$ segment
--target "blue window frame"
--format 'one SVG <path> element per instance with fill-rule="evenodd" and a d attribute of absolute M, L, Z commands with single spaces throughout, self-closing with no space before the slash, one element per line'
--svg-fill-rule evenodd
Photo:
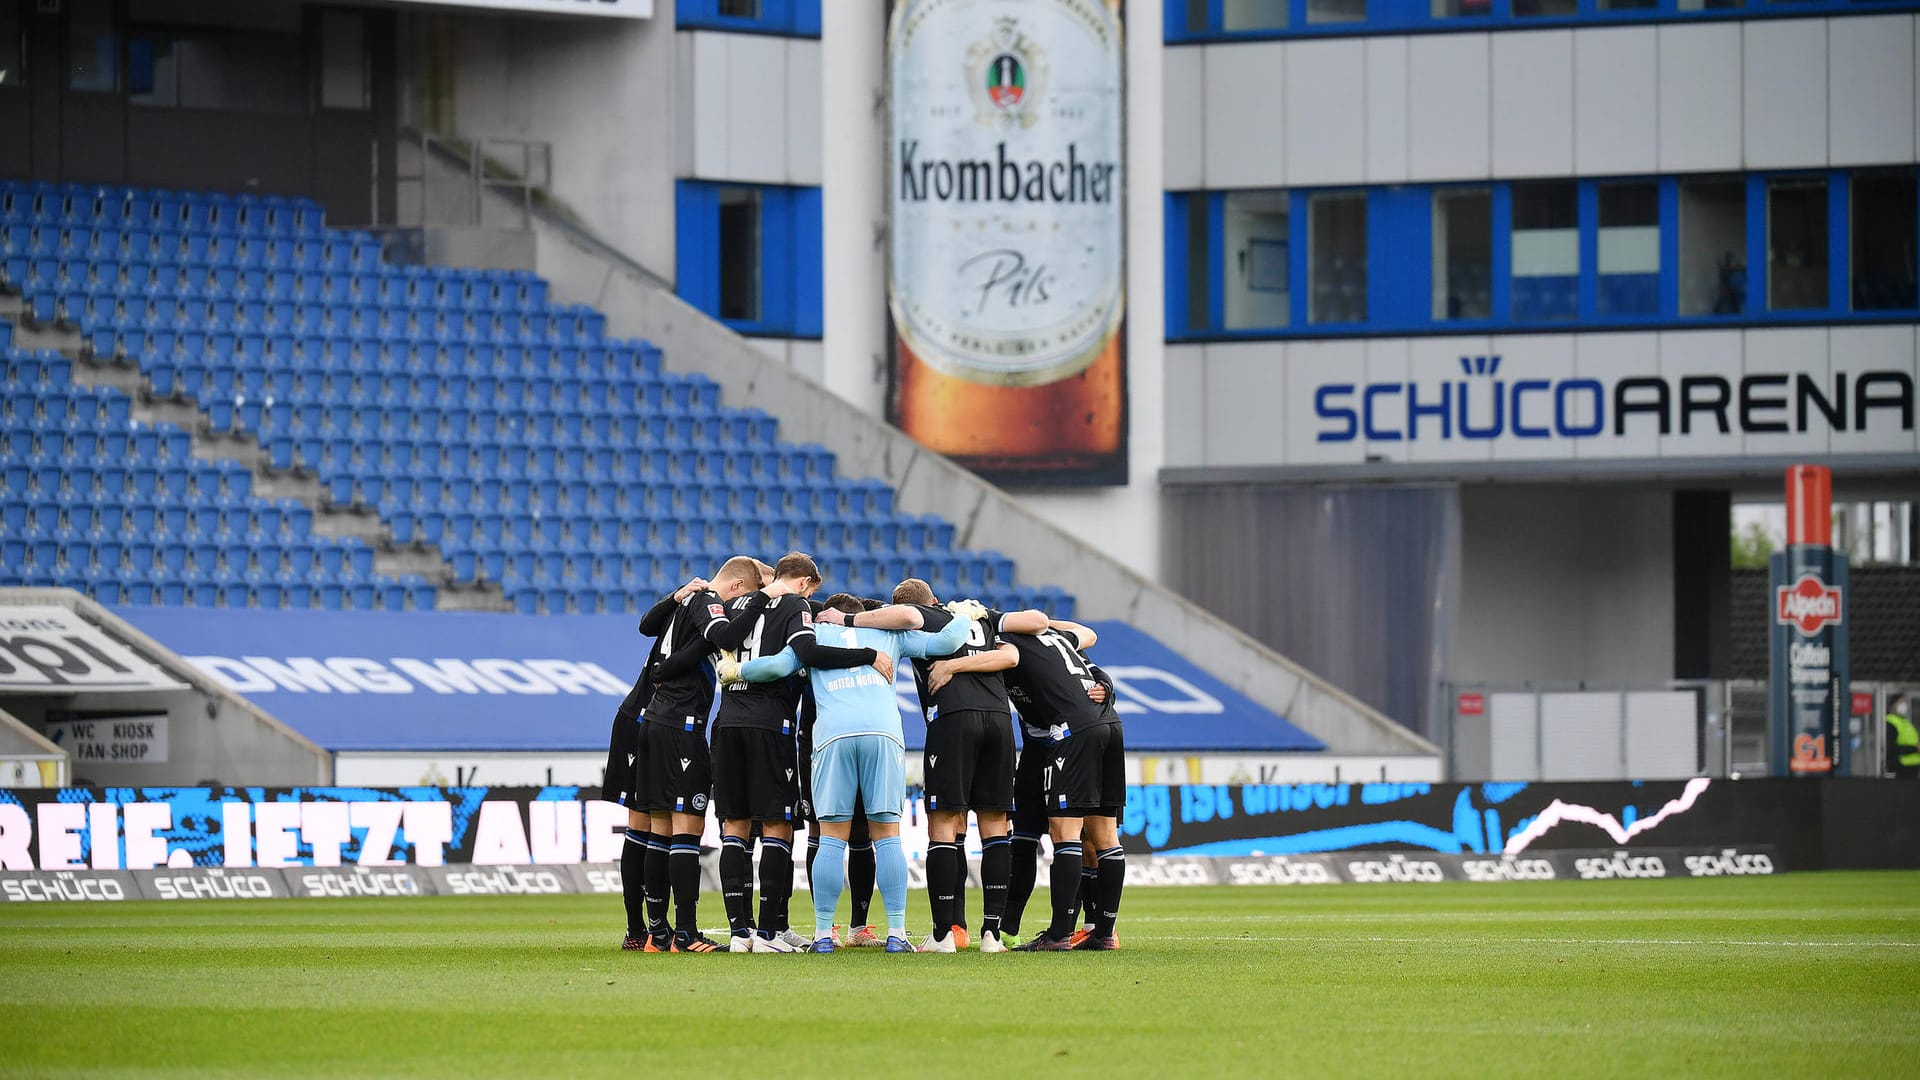
<path fill-rule="evenodd" d="M 1166 197 L 1166 319 L 1168 340 L 1398 335 L 1470 330 L 1613 329 L 1719 325 L 1783 325 L 1913 319 L 1920 308 L 1920 166 L 1869 169 L 1395 186 L 1358 189 L 1170 192 Z"/>
<path fill-rule="evenodd" d="M 822 332 L 822 288 L 821 189 L 681 180 L 676 187 L 676 292 L 693 306 L 745 335 L 818 339 Z"/>
<path fill-rule="evenodd" d="M 678 29 L 705 29 L 731 32 L 818 38 L 821 31 L 821 0 L 678 0 L 675 10 L 675 24 Z"/>
<path fill-rule="evenodd" d="M 1768 17 L 1803 17 L 1816 14 L 1868 14 L 1920 9 L 1920 0 L 1583 0 L 1166 0 L 1163 9 L 1163 41 L 1176 44 L 1286 37 L 1523 29 L 1549 26 Z"/>

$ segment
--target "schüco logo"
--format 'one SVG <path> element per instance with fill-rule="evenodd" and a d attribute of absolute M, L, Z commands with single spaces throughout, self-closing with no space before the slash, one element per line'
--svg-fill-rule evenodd
<path fill-rule="evenodd" d="M 1776 591 L 1777 608 L 1776 619 L 1778 623 L 1796 626 L 1802 634 L 1813 635 L 1828 624 L 1839 625 L 1842 621 L 1842 594 L 1840 589 L 1826 585 L 1811 574 L 1804 574 L 1794 585 L 1779 587 Z"/>
<path fill-rule="evenodd" d="M 1622 851 L 1607 857 L 1593 857 L 1577 858 L 1574 862 L 1574 870 L 1582 880 L 1660 878 L 1667 876 L 1667 868 L 1663 859 L 1658 856 L 1634 856 Z"/>
<path fill-rule="evenodd" d="M 1543 859 L 1506 858 L 1468 858 L 1461 861 L 1462 870 L 1467 880 L 1477 882 L 1527 881 L 1555 880 L 1557 876 L 1551 861 Z"/>
<path fill-rule="evenodd" d="M 1359 883 L 1384 883 L 1399 882 L 1435 883 L 1446 881 L 1445 872 L 1439 863 L 1428 860 L 1411 859 L 1396 853 L 1386 860 L 1349 860 L 1345 865 L 1352 880 Z"/>
<path fill-rule="evenodd" d="M 526 894 L 557 894 L 569 891 L 554 872 L 542 870 L 530 872 L 501 868 L 492 870 L 449 871 L 445 877 L 450 891 L 454 895 L 480 894 L 497 895 Z"/>
<path fill-rule="evenodd" d="M 1194 862 L 1170 862 L 1133 860 L 1127 864 L 1127 885 L 1161 885 L 1176 886 L 1209 885 L 1213 883 L 1211 876 L 1203 866 Z"/>
<path fill-rule="evenodd" d="M 1237 885 L 1270 885 L 1329 884 L 1338 882 L 1325 866 L 1316 862 L 1298 862 L 1282 858 L 1274 858 L 1262 861 L 1232 864 L 1228 869 L 1230 883 Z"/>
<path fill-rule="evenodd" d="M 1775 867 L 1768 855 L 1760 852 L 1742 853 L 1732 849 L 1724 849 L 1718 853 L 1686 856 L 1683 861 L 1689 875 L 1697 877 L 1771 875 L 1775 873 Z"/>

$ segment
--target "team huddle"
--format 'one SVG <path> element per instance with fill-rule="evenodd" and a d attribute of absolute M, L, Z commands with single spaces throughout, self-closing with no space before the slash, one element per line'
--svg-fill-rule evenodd
<path fill-rule="evenodd" d="M 953 952 L 972 943 L 964 925 L 965 835 L 970 811 L 981 830 L 982 952 L 1112 950 L 1126 866 L 1117 835 L 1125 788 L 1123 739 L 1111 679 L 1084 655 L 1098 640 L 1090 628 L 1033 611 L 998 612 L 969 599 L 940 605 L 926 581 L 909 577 L 895 588 L 890 605 L 841 593 L 815 602 L 824 577 L 812 558 L 796 551 L 772 566 L 741 555 L 728 560 L 711 580 L 695 579 L 653 605 L 639 625 L 655 644 L 613 723 L 603 796 L 630 811 L 621 868 L 628 925 L 623 948 L 649 952 L 830 953 L 845 946 L 882 946 L 889 952 Z M 929 839 L 925 866 L 933 930 L 916 946 L 906 933 L 908 869 L 898 833 L 906 795 L 904 738 L 894 686 L 895 666 L 910 659 L 927 728 L 924 780 Z M 710 804 L 722 830 L 719 869 L 730 934 L 715 942 L 699 928 L 700 842 Z M 1051 836 L 1051 922 L 1023 945 L 1016 941 L 1036 877 L 1042 835 Z M 790 925 L 795 828 L 804 822 L 814 922 L 798 932 Z M 833 920 L 842 894 L 851 890 L 853 914 L 845 933 Z M 884 906 L 884 933 L 867 922 L 875 885 Z M 753 911 L 753 844 L 759 842 L 759 913 Z M 1016 762 L 1012 710 L 1018 706 L 1023 743 Z"/>

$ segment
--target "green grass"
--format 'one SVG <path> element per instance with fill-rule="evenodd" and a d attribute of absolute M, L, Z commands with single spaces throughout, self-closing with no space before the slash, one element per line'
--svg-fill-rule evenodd
<path fill-rule="evenodd" d="M 618 952 L 619 899 L 599 897 L 21 905 L 0 906 L 0 1073 L 171 1076 L 361 1074 L 663 1077 L 952 1076 L 991 1080 L 1027 1075 L 1920 1075 L 1920 873 L 1832 873 L 1761 879 L 1486 885 L 1137 889 L 1127 897 L 1120 954 L 891 956 L 868 950 L 816 956 L 665 956 Z M 914 894 L 912 921 L 924 926 L 924 894 Z"/>

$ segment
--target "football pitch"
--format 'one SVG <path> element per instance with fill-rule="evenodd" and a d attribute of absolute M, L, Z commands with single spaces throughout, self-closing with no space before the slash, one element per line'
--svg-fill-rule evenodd
<path fill-rule="evenodd" d="M 1920 873 L 1809 873 L 1754 879 L 1303 887 L 1136 888 L 1125 898 L 1119 953 L 894 956 L 867 949 L 822 956 L 651 955 L 619 952 L 620 901 L 609 896 L 11 905 L 0 909 L 0 1072 L 9 1075 L 450 1075 L 679 1077 L 1145 1075 L 1920 1075 Z M 909 925 L 924 926 L 924 894 L 913 893 Z M 1046 905 L 1043 890 L 1029 910 L 1029 932 Z M 717 917 L 720 897 L 708 894 L 702 910 Z"/>

